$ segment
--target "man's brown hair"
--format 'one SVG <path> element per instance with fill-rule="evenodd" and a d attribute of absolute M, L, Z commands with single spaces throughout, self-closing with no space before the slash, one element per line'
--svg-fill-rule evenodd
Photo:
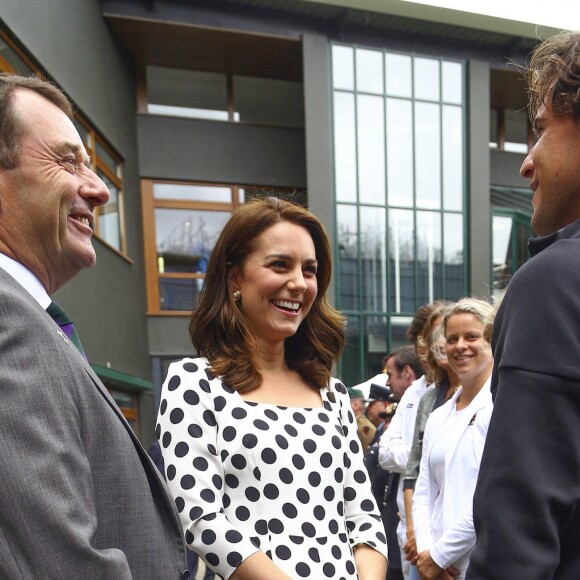
<path fill-rule="evenodd" d="M 38 94 L 59 107 L 72 121 L 73 117 L 73 109 L 67 97 L 54 85 L 35 76 L 27 77 L 0 73 L 0 169 L 13 169 L 17 167 L 20 159 L 20 151 L 21 141 L 25 128 L 14 107 L 14 94 L 19 90 L 29 90 Z"/>

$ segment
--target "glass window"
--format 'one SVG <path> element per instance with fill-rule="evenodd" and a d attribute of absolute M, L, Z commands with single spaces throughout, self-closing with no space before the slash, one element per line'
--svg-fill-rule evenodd
<path fill-rule="evenodd" d="M 504 150 L 513 152 L 524 153 L 528 153 L 528 116 L 526 110 L 521 110 L 517 111 L 512 109 L 505 109 L 505 137 Z"/>
<path fill-rule="evenodd" d="M 354 90 L 354 52 L 353 48 L 344 46 L 334 45 L 332 48 L 332 63 L 333 87 L 337 89 Z"/>
<path fill-rule="evenodd" d="M 1 36 L 0 38 L 0 58 L 4 59 L 12 70 L 4 72 L 12 72 L 26 76 L 36 73 L 20 56 Z"/>
<path fill-rule="evenodd" d="M 282 80 L 233 75 L 233 100 L 235 104 L 234 120 L 242 122 L 268 124 L 281 126 L 304 127 L 304 96 L 302 83 Z"/>
<path fill-rule="evenodd" d="M 205 273 L 209 256 L 217 238 L 231 214 L 226 211 L 201 211 L 182 209 L 164 209 L 156 208 L 155 217 L 158 269 L 160 273 L 174 272 Z"/>
<path fill-rule="evenodd" d="M 418 99 L 434 101 L 439 101 L 440 97 L 440 86 L 439 61 L 434 59 L 422 58 L 414 58 L 414 97 Z"/>
<path fill-rule="evenodd" d="M 498 110 L 493 107 L 490 111 L 490 148 L 496 148 L 499 146 L 498 127 Z"/>
<path fill-rule="evenodd" d="M 153 193 L 154 199 L 163 200 L 196 201 L 216 202 L 231 203 L 231 187 L 207 186 L 190 184 L 174 183 L 155 183 L 153 187 Z"/>
<path fill-rule="evenodd" d="M 416 207 L 437 209 L 441 207 L 441 144 L 440 121 L 440 106 L 435 104 L 415 102 L 415 167 L 416 201 Z"/>
<path fill-rule="evenodd" d="M 338 204 L 337 209 L 337 234 L 339 253 L 339 262 L 338 267 L 340 283 L 340 297 L 342 308 L 348 310 L 358 310 L 358 305 L 359 290 L 358 283 L 359 279 L 358 258 L 358 234 L 357 211 L 356 206 Z"/>
<path fill-rule="evenodd" d="M 356 49 L 356 89 L 360 92 L 366 92 L 378 94 L 383 94 L 384 90 L 383 81 L 383 53 L 378 51 L 361 49 Z"/>
<path fill-rule="evenodd" d="M 159 278 L 159 295 L 160 307 L 162 311 L 190 311 L 198 306 L 200 294 L 204 282 L 203 278 Z"/>
<path fill-rule="evenodd" d="M 493 251 L 493 287 L 498 290 L 505 288 L 512 274 L 512 245 L 511 241 L 512 235 L 513 219 L 510 217 L 497 215 L 493 217 L 492 225 L 493 229 L 492 243 Z"/>
<path fill-rule="evenodd" d="M 391 53 L 387 53 L 385 58 L 386 78 L 386 91 L 389 96 L 412 97 L 412 60 L 411 56 L 397 54 Z"/>
<path fill-rule="evenodd" d="M 205 72 L 154 66 L 146 66 L 148 109 L 149 113 L 227 121 L 229 119 L 227 93 L 227 82 L 225 74 Z"/>
<path fill-rule="evenodd" d="M 463 193 L 464 189 L 463 178 L 463 112 L 461 108 L 456 106 L 442 105 L 442 155 L 443 177 L 443 204 L 445 209 L 462 211 L 463 206 Z"/>
<path fill-rule="evenodd" d="M 411 210 L 389 209 L 388 234 L 389 272 L 389 292 L 390 310 L 396 312 L 412 312 L 416 309 L 415 302 L 415 276 L 414 272 L 415 260 L 414 225 L 414 212 Z"/>
<path fill-rule="evenodd" d="M 370 378 L 381 372 L 383 368 L 383 359 L 389 351 L 388 344 L 388 318 L 385 316 L 373 315 L 364 317 L 364 348 L 365 356 L 364 365 L 365 377 Z"/>
<path fill-rule="evenodd" d="M 354 94 L 349 93 L 335 92 L 334 97 L 334 149 L 335 183 L 336 200 L 341 201 L 357 201 L 356 137 L 355 108 Z"/>
<path fill-rule="evenodd" d="M 465 260 L 464 249 L 464 223 L 462 214 L 445 213 L 443 230 L 444 236 L 444 246 L 445 288 L 444 297 L 450 300 L 457 300 L 463 296 L 465 292 L 464 287 L 464 264 Z"/>
<path fill-rule="evenodd" d="M 361 378 L 363 371 L 361 364 L 361 340 L 360 317 L 352 315 L 347 317 L 346 338 L 345 348 L 341 359 L 342 377 L 343 382 L 349 387 L 362 382 Z"/>
<path fill-rule="evenodd" d="M 364 311 L 387 311 L 386 248 L 386 214 L 383 208 L 360 206 L 360 247 L 362 271 L 363 307 Z"/>
<path fill-rule="evenodd" d="M 409 344 L 406 332 L 409 326 L 412 321 L 412 317 L 402 316 L 391 316 L 391 348 L 388 350 L 391 351 L 401 346 Z"/>
<path fill-rule="evenodd" d="M 463 96 L 463 81 L 462 76 L 463 72 L 463 68 L 461 64 L 456 62 L 442 61 L 442 100 L 447 103 L 458 104 L 462 104 Z"/>
<path fill-rule="evenodd" d="M 364 95 L 357 95 L 357 121 L 358 167 L 359 201 L 363 203 L 385 204 L 385 178 L 384 101 L 383 97 L 379 97 Z"/>
<path fill-rule="evenodd" d="M 418 300 L 420 304 L 430 303 L 442 296 L 442 261 L 441 216 L 440 212 L 431 212 L 417 211 L 417 233 L 416 237 L 418 268 Z"/>
<path fill-rule="evenodd" d="M 99 207 L 97 213 L 96 228 L 96 232 L 98 236 L 118 251 L 122 251 L 121 242 L 120 211 L 121 213 L 119 191 L 116 185 L 101 171 L 96 172 L 106 185 L 110 194 L 109 202 L 104 206 Z"/>
<path fill-rule="evenodd" d="M 413 163 L 413 120 L 412 101 L 388 98 L 387 103 L 387 159 L 388 203 L 395 206 L 413 207 L 414 178 Z"/>

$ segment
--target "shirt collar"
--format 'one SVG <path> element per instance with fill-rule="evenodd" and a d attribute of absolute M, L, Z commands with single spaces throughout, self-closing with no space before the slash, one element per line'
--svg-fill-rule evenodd
<path fill-rule="evenodd" d="M 19 262 L 1 253 L 0 254 L 0 267 L 16 280 L 41 306 L 45 311 L 52 301 L 46 290 L 36 275 L 22 264 Z"/>

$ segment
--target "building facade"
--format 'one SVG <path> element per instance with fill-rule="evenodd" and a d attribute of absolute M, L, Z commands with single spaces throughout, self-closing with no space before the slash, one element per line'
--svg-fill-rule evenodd
<path fill-rule="evenodd" d="M 95 242 L 99 264 L 63 288 L 56 297 L 75 319 L 90 359 L 147 443 L 152 439 L 153 412 L 169 360 L 192 354 L 187 318 L 198 297 L 211 247 L 232 210 L 250 197 L 272 191 L 307 205 L 324 223 L 333 242 L 334 276 L 330 300 L 348 316 L 348 342 L 339 371 L 346 384 L 357 384 L 380 370 L 383 355 L 405 341 L 404 332 L 417 306 L 436 299 L 455 299 L 467 294 L 485 296 L 502 287 L 527 256 L 531 195 L 517 171 L 534 139 L 525 111 L 526 95 L 518 69 L 537 42 L 535 26 L 392 0 L 323 1 L 297 0 L 82 0 L 0 1 L 0 70 L 41 74 L 53 80 L 70 96 L 78 113 L 77 125 L 91 154 L 95 169 L 111 189 L 112 201 L 97 217 Z"/>

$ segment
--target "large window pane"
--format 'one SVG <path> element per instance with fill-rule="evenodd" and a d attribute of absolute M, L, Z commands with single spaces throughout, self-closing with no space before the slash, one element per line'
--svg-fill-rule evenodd
<path fill-rule="evenodd" d="M 172 278 L 159 278 L 160 309 L 164 311 L 190 311 L 197 307 L 201 290 L 203 286 L 203 278 L 192 279 Z"/>
<path fill-rule="evenodd" d="M 462 214 L 458 214 L 444 213 L 444 253 L 445 275 L 445 298 L 451 300 L 456 300 L 460 298 L 464 295 L 464 220 Z"/>
<path fill-rule="evenodd" d="M 359 182 L 359 201 L 364 203 L 385 204 L 385 170 L 384 141 L 384 99 L 380 97 L 357 95 L 357 126 Z"/>
<path fill-rule="evenodd" d="M 231 203 L 232 199 L 231 187 L 219 187 L 187 184 L 171 183 L 155 183 L 153 186 L 153 193 L 154 199 L 167 199 L 183 201 L 197 201 L 218 202 Z"/>
<path fill-rule="evenodd" d="M 386 253 L 386 211 L 381 208 L 360 206 L 360 245 L 362 268 L 363 302 L 363 310 L 368 311 L 387 311 Z"/>
<path fill-rule="evenodd" d="M 440 105 L 432 104 L 415 102 L 415 166 L 416 200 L 417 207 L 432 209 L 439 209 L 441 205 L 441 145 L 440 122 Z"/>
<path fill-rule="evenodd" d="M 390 53 L 387 53 L 385 61 L 386 75 L 386 83 L 387 95 L 412 98 L 412 60 L 410 56 Z"/>
<path fill-rule="evenodd" d="M 391 343 L 389 351 L 391 352 L 398 347 L 409 344 L 406 332 L 412 320 L 412 316 L 391 316 L 391 327 L 390 331 L 391 335 Z"/>
<path fill-rule="evenodd" d="M 383 367 L 383 360 L 385 356 L 389 352 L 388 345 L 388 320 L 386 316 L 366 316 L 364 319 L 364 344 L 365 352 L 363 381 L 376 375 L 382 371 Z"/>
<path fill-rule="evenodd" d="M 414 264 L 415 264 L 413 210 L 403 210 L 393 209 L 389 211 L 388 234 L 389 268 L 389 310 L 397 312 L 414 312 L 415 306 Z"/>
<path fill-rule="evenodd" d="M 228 121 L 227 83 L 225 74 L 152 66 L 146 66 L 148 102 L 148 112 L 159 114 Z"/>
<path fill-rule="evenodd" d="M 442 288 L 442 251 L 441 228 L 441 214 L 437 212 L 426 212 L 418 211 L 417 216 L 417 244 L 419 304 L 432 303 L 434 299 L 439 298 L 443 295 Z"/>
<path fill-rule="evenodd" d="M 460 107 L 443 105 L 442 109 L 443 141 L 443 194 L 444 208 L 446 209 L 462 211 L 463 206 L 463 113 Z"/>
<path fill-rule="evenodd" d="M 493 285 L 495 290 L 500 290 L 506 287 L 512 274 L 513 263 L 512 256 L 512 238 L 513 218 L 506 216 L 493 216 L 492 226 L 493 230 L 492 242 L 493 254 Z"/>
<path fill-rule="evenodd" d="M 352 47 L 338 46 L 332 46 L 332 61 L 333 87 L 337 89 L 354 90 L 354 51 Z"/>
<path fill-rule="evenodd" d="M 259 78 L 233 75 L 233 98 L 235 105 L 235 120 L 242 122 L 267 124 L 283 126 L 304 127 L 304 96 L 302 83 L 273 79 Z"/>
<path fill-rule="evenodd" d="M 361 365 L 361 353 L 360 318 L 357 316 L 348 316 L 347 321 L 346 343 L 341 360 L 341 376 L 342 380 L 346 386 L 351 386 L 358 384 L 364 380 Z"/>
<path fill-rule="evenodd" d="M 419 99 L 435 101 L 439 101 L 440 97 L 440 85 L 439 64 L 438 60 L 423 58 L 414 58 L 414 98 Z"/>
<path fill-rule="evenodd" d="M 158 270 L 161 274 L 165 272 L 205 273 L 208 259 L 218 236 L 231 214 L 227 212 L 213 211 L 201 211 L 181 209 L 163 209 L 157 208 L 155 212 L 156 237 L 158 261 Z"/>
<path fill-rule="evenodd" d="M 505 109 L 505 139 L 504 150 L 521 153 L 528 153 L 528 118 L 526 110 Z"/>
<path fill-rule="evenodd" d="M 337 205 L 337 232 L 339 251 L 340 305 L 343 310 L 359 310 L 359 295 L 358 282 L 359 278 L 358 263 L 358 235 L 357 212 L 356 206 L 342 205 Z"/>
<path fill-rule="evenodd" d="M 414 180 L 413 169 L 413 118 L 411 101 L 388 98 L 387 103 L 387 116 L 386 120 L 387 134 L 387 167 L 388 201 L 389 205 L 412 207 L 413 203 L 413 184 Z"/>
<path fill-rule="evenodd" d="M 34 72 L 14 50 L 0 37 L 0 56 L 2 56 L 14 70 L 16 74 L 27 76 L 31 76 Z"/>
<path fill-rule="evenodd" d="M 355 111 L 354 95 L 350 93 L 334 92 L 334 116 L 335 182 L 336 197 L 338 201 L 357 201 L 356 152 Z"/>
<path fill-rule="evenodd" d="M 462 103 L 463 95 L 463 66 L 459 63 L 444 61 L 442 64 L 442 100 L 447 103 L 460 104 Z"/>
<path fill-rule="evenodd" d="M 356 49 L 356 77 L 357 91 L 374 93 L 378 94 L 382 94 L 384 90 L 383 81 L 383 56 L 382 52 L 362 49 Z"/>

